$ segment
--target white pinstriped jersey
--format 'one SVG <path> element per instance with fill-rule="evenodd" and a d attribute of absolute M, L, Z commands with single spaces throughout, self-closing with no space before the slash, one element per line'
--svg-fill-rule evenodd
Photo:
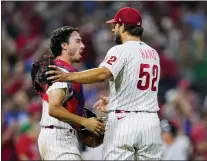
<path fill-rule="evenodd" d="M 49 111 L 49 105 L 47 101 L 43 100 L 42 117 L 40 123 L 41 126 L 48 126 L 52 125 L 58 128 L 72 128 L 68 123 L 61 121 L 53 117 L 49 116 L 48 109 Z M 48 92 L 54 89 L 56 89 L 65 88 L 66 90 L 66 96 L 64 97 L 68 97 L 72 95 L 74 93 L 69 93 L 69 90 L 66 82 L 56 82 L 54 83 L 50 86 L 46 92 L 48 95 Z M 63 71 L 68 73 L 68 71 L 67 70 L 63 68 L 58 68 L 61 69 Z"/>
<path fill-rule="evenodd" d="M 126 43 L 112 47 L 108 52 L 104 60 L 99 67 L 104 67 L 108 68 L 111 72 L 114 77 L 109 80 L 110 90 L 110 97 L 109 95 L 110 100 L 108 106 L 109 110 L 113 110 L 120 109 L 118 110 L 139 111 L 157 111 L 159 110 L 157 98 L 158 86 L 159 81 L 160 77 L 160 64 L 158 52 L 143 42 L 141 41 L 127 41 Z"/>

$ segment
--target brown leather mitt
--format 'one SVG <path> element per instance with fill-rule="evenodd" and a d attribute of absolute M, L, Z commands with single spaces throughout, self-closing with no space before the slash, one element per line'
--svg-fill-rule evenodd
<path fill-rule="evenodd" d="M 99 146 L 103 143 L 104 135 L 105 134 L 98 136 L 96 135 L 85 128 L 83 127 L 82 129 L 78 130 L 77 129 L 78 135 L 79 140 L 80 140 L 86 145 L 89 147 L 93 147 L 94 148 Z M 89 110 L 90 109 L 84 108 L 84 117 L 91 118 L 91 117 L 95 117 L 97 118 L 96 114 Z M 102 118 L 98 118 L 99 121 L 103 123 L 105 122 L 105 118 L 103 116 Z"/>

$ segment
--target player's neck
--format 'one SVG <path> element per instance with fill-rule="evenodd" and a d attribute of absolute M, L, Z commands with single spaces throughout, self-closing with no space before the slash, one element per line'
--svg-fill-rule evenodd
<path fill-rule="evenodd" d="M 69 59 L 68 56 L 60 55 L 62 56 L 57 56 L 56 59 L 59 59 L 71 65 L 72 65 L 72 60 Z"/>
<path fill-rule="evenodd" d="M 140 37 L 128 35 L 127 33 L 127 35 L 123 35 L 122 38 L 122 42 L 124 43 L 128 41 L 141 41 L 140 38 Z"/>

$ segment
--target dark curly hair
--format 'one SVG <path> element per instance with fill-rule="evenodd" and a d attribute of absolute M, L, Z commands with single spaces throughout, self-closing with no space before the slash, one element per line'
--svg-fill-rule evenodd
<path fill-rule="evenodd" d="M 124 31 L 129 33 L 129 34 L 133 36 L 137 36 L 141 37 L 144 31 L 143 27 L 139 26 L 129 25 L 124 25 Z"/>
<path fill-rule="evenodd" d="M 53 57 L 56 57 L 60 55 L 62 50 L 61 44 L 64 42 L 69 43 L 68 40 L 72 32 L 75 31 L 79 32 L 80 31 L 76 28 L 69 26 L 66 26 L 59 28 L 53 31 L 50 35 L 50 45 L 49 45 L 53 55 L 55 56 Z"/>

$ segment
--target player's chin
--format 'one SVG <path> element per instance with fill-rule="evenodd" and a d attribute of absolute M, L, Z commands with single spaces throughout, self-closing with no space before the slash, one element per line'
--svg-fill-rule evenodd
<path fill-rule="evenodd" d="M 75 62 L 78 63 L 82 60 L 80 59 L 76 59 Z"/>
<path fill-rule="evenodd" d="M 76 55 L 75 62 L 78 63 L 82 60 L 82 56 L 79 54 L 77 57 Z"/>

